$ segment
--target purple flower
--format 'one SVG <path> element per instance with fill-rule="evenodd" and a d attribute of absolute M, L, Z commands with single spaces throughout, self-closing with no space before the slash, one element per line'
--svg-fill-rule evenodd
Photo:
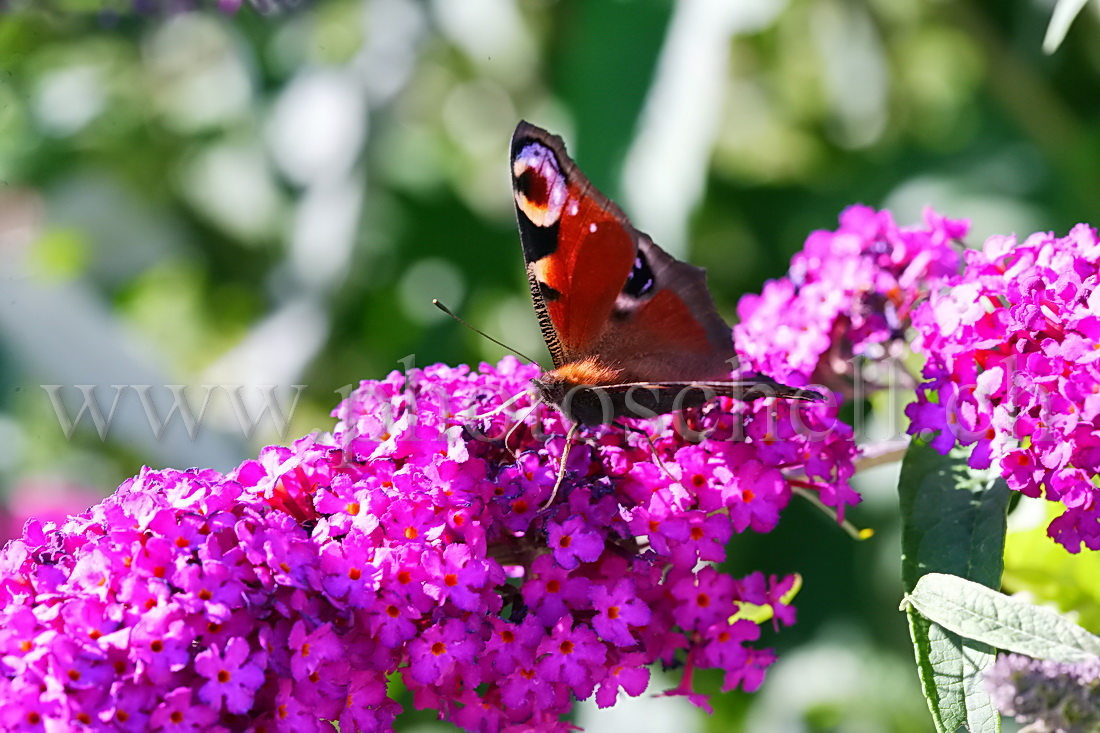
<path fill-rule="evenodd" d="M 770 604 L 785 625 L 794 612 L 778 601 L 786 585 L 757 573 L 738 580 L 716 569 L 736 533 L 773 529 L 795 486 L 815 491 L 839 512 L 859 500 L 848 484 L 855 450 L 849 428 L 836 420 L 836 406 L 717 400 L 668 420 L 640 421 L 653 440 L 610 426 L 587 427 L 570 452 L 556 500 L 547 507 L 568 427 L 555 408 L 543 406 L 526 416 L 530 397 L 520 396 L 513 416 L 503 413 L 478 426 L 460 416 L 525 393 L 539 369 L 508 358 L 475 369 L 437 365 L 362 383 L 337 409 L 334 432 L 266 448 L 232 472 L 144 470 L 104 501 L 57 527 L 33 521 L 0 554 L 0 686 L 2 727 L 68 727 L 104 723 L 126 730 L 233 730 L 244 720 L 269 729 L 320 730 L 335 720 L 346 730 L 391 731 L 401 706 L 387 695 L 387 681 L 400 674 L 417 708 L 435 708 L 443 718 L 472 730 L 565 730 L 572 702 L 596 694 L 599 706 L 612 705 L 620 690 L 639 696 L 649 684 L 648 665 L 658 661 L 687 670 L 675 691 L 705 705 L 691 678 L 695 667 L 717 667 L 731 684 L 754 688 L 773 657 L 742 622 L 728 624 L 741 603 Z M 922 250 L 902 233 L 893 233 L 908 268 Z M 1089 496 L 1076 481 L 1056 487 L 1069 503 Z M 1066 351 L 1081 354 L 1087 346 L 1075 341 Z"/>
<path fill-rule="evenodd" d="M 371 672 L 362 672 L 353 674 L 348 686 L 348 692 L 345 708 L 339 719 L 341 730 L 357 730 L 367 731 L 392 729 L 394 719 L 401 710 L 400 706 L 387 696 L 387 682 L 384 675 Z"/>
<path fill-rule="evenodd" d="M 445 678 L 453 675 L 460 669 L 464 669 L 464 677 L 477 667 L 470 665 L 482 645 L 481 641 L 462 623 L 457 619 L 449 619 L 443 624 L 432 626 L 423 631 L 410 645 L 410 673 L 413 679 L 423 684 L 437 684 Z M 472 688 L 478 684 L 476 677 L 463 680 Z"/>
<path fill-rule="evenodd" d="M 675 564 L 682 567 L 694 567 L 698 561 L 722 563 L 726 558 L 725 547 L 733 533 L 730 517 L 725 514 L 714 514 L 708 515 L 701 511 L 697 510 L 682 515 L 688 522 L 687 536 L 673 549 L 672 558 Z"/>
<path fill-rule="evenodd" d="M 733 603 L 734 581 L 729 576 L 721 574 L 711 566 L 706 566 L 695 574 L 681 574 L 671 587 L 671 593 L 678 602 L 676 623 L 686 630 L 697 630 L 705 628 L 732 615 L 735 611 Z"/>
<path fill-rule="evenodd" d="M 611 707 L 615 702 L 620 689 L 632 697 L 636 697 L 643 693 L 648 686 L 650 675 L 649 670 L 643 665 L 644 655 L 636 653 L 622 656 L 617 663 L 609 668 L 607 677 L 602 681 L 594 696 L 599 708 Z"/>
<path fill-rule="evenodd" d="M 551 681 L 565 683 L 578 699 L 586 699 L 593 691 L 598 680 L 596 676 L 607 655 L 607 648 L 598 639 L 592 629 L 582 624 L 571 629 L 559 623 L 550 637 L 541 643 L 537 652 L 540 658 L 537 667 L 539 673 Z"/>
<path fill-rule="evenodd" d="M 592 606 L 598 612 L 592 620 L 592 626 L 601 637 L 620 647 L 632 646 L 636 641 L 630 629 L 631 626 L 642 626 L 650 622 L 651 612 L 647 605 L 637 598 L 633 584 L 629 579 L 620 580 L 612 589 L 602 585 L 594 585 L 591 592 Z"/>
<path fill-rule="evenodd" d="M 540 711 L 548 711 L 560 706 L 559 685 L 539 675 L 533 667 L 520 667 L 512 674 L 504 678 L 500 683 L 500 700 L 502 707 L 519 712 L 516 717 L 530 724 Z"/>
<path fill-rule="evenodd" d="M 195 658 L 195 671 L 209 680 L 199 688 L 198 695 L 202 701 L 219 709 L 223 704 L 229 713 L 244 714 L 251 708 L 255 692 L 264 682 L 263 663 L 250 660 L 250 649 L 247 641 L 238 637 L 230 640 L 225 648 L 224 653 L 214 646 L 197 654 Z"/>
<path fill-rule="evenodd" d="M 531 569 L 531 577 L 524 584 L 522 590 L 523 600 L 545 626 L 553 626 L 572 609 L 584 608 L 589 595 L 588 590 L 592 581 L 582 576 L 571 575 L 568 570 L 556 564 L 552 556 L 544 555 L 534 560 Z"/>
<path fill-rule="evenodd" d="M 889 211 L 876 211 L 864 206 L 852 206 L 842 213 L 837 231 L 814 231 L 791 263 L 789 278 L 767 283 L 760 295 L 745 295 L 738 305 L 739 322 L 734 335 L 754 367 L 788 384 L 804 384 L 809 375 L 842 392 L 848 392 L 849 358 L 900 337 L 915 305 L 922 301 L 929 287 L 958 272 L 958 256 L 952 244 L 966 235 L 968 223 L 946 219 L 927 209 L 923 227 L 898 227 Z"/>
<path fill-rule="evenodd" d="M 399 595 L 390 591 L 383 591 L 379 595 L 373 607 L 362 617 L 369 631 L 383 646 L 394 648 L 415 637 L 417 632 L 416 623 L 422 615 Z"/>
<path fill-rule="evenodd" d="M 327 624 L 309 632 L 304 621 L 299 620 L 292 628 L 288 638 L 288 646 L 291 653 L 291 670 L 295 679 L 302 679 L 314 673 L 325 661 L 339 659 L 342 651 L 341 645 L 331 626 Z"/>
<path fill-rule="evenodd" d="M 548 525 L 548 544 L 553 550 L 556 562 L 568 571 L 574 569 L 582 562 L 592 562 L 598 559 L 604 548 L 604 540 L 599 533 L 587 527 L 583 518 L 574 516 L 562 523 L 552 522 Z"/>
<path fill-rule="evenodd" d="M 182 687 L 169 691 L 154 709 L 150 717 L 150 723 L 153 730 L 165 731 L 167 733 L 190 733 L 210 727 L 217 719 L 216 711 L 195 701 L 191 689 Z"/>
<path fill-rule="evenodd" d="M 134 626 L 129 635 L 133 650 L 133 659 L 143 675 L 147 675 L 151 681 L 159 684 L 173 679 L 174 675 L 184 669 L 191 660 L 190 647 L 197 636 L 196 630 L 185 621 L 181 610 L 171 605 L 166 605 L 150 609 Z"/>
<path fill-rule="evenodd" d="M 321 548 L 320 569 L 322 576 L 321 584 L 327 594 L 335 601 L 345 601 L 350 607 L 363 608 L 370 606 L 377 598 L 383 570 L 368 559 L 375 546 L 362 535 L 354 534 L 340 543 L 329 543 Z"/>
<path fill-rule="evenodd" d="M 742 619 L 731 623 L 727 620 L 720 621 L 707 628 L 704 634 L 707 643 L 702 647 L 700 658 L 701 666 L 729 669 L 737 669 L 743 667 L 750 650 L 745 644 L 760 638 L 760 627 L 749 621 Z"/>
<path fill-rule="evenodd" d="M 110 687 L 110 698 L 113 703 L 113 708 L 107 708 L 100 720 L 109 721 L 120 730 L 137 732 L 150 730 L 151 711 L 156 693 L 150 687 L 123 681 L 115 681 Z"/>
<path fill-rule="evenodd" d="M 985 681 L 995 708 L 1003 714 L 1014 717 L 1018 723 L 1028 724 L 1036 730 L 1063 732 L 1095 730 L 1100 726 L 1100 659 L 1074 663 L 1063 663 L 1045 660 L 1036 660 L 1020 655 L 1001 655 L 986 674 Z"/>
<path fill-rule="evenodd" d="M 686 518 L 679 516 L 680 511 L 669 504 L 674 500 L 666 489 L 661 489 L 653 493 L 649 502 L 623 511 L 631 532 L 636 536 L 646 536 L 649 543 L 656 552 L 664 556 L 671 556 L 674 547 L 688 539 L 691 526 Z"/>
<path fill-rule="evenodd" d="M 481 666 L 488 665 L 495 674 L 510 675 L 518 666 L 528 670 L 533 667 L 535 659 L 535 651 L 538 645 L 546 636 L 546 627 L 533 616 L 529 616 L 517 625 L 497 618 L 490 619 L 492 630 L 491 635 L 485 646 L 485 656 Z"/>
<path fill-rule="evenodd" d="M 487 585 L 494 586 L 505 581 L 498 565 L 474 559 L 468 546 L 456 544 L 445 547 L 442 554 L 429 553 L 425 556 L 427 569 L 432 578 L 430 582 L 431 594 L 438 603 L 448 599 L 456 608 L 472 612 L 488 602 L 481 596 Z"/>
<path fill-rule="evenodd" d="M 1100 491 L 1089 478 L 1100 472 L 1100 456 L 1095 435 L 1100 426 L 1100 362 L 1097 336 L 1100 323 L 1100 243 L 1093 229 L 1080 224 L 1062 239 L 1048 233 L 1035 234 L 1018 244 L 1013 237 L 991 237 L 982 250 L 967 251 L 965 271 L 945 281 L 912 316 L 919 335 L 913 347 L 927 356 L 917 400 L 907 408 L 913 434 L 923 435 L 942 453 L 957 444 L 973 446 L 970 463 L 975 469 L 997 465 L 1011 488 L 1030 496 L 1061 502 L 1067 510 L 1048 527 L 1049 534 L 1071 552 L 1100 548 Z"/>
<path fill-rule="evenodd" d="M 765 649 L 750 648 L 747 652 L 744 663 L 735 667 L 727 668 L 722 690 L 732 690 L 739 687 L 746 692 L 754 692 L 759 688 L 763 681 L 766 670 L 775 660 L 775 655 L 771 650 Z"/>

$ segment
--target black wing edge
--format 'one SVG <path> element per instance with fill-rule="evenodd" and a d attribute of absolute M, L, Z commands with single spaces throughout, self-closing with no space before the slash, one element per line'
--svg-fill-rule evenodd
<path fill-rule="evenodd" d="M 764 375 L 757 375 L 751 379 L 731 381 L 659 382 L 632 382 L 594 387 L 612 392 L 626 392 L 635 388 L 655 389 L 665 391 L 679 391 L 685 389 L 710 389 L 718 396 L 726 396 L 745 401 L 767 398 L 777 398 L 808 402 L 821 402 L 826 400 L 825 396 L 818 391 L 805 387 L 801 388 L 784 385 Z"/>

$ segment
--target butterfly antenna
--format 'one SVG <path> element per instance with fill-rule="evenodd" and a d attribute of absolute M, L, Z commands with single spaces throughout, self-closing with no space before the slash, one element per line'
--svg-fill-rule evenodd
<path fill-rule="evenodd" d="M 431 303 L 455 320 L 492 342 L 513 353 L 523 359 L 533 364 L 538 362 L 515 349 L 488 335 L 479 329 L 473 326 L 455 314 L 446 306 L 437 299 L 433 299 Z"/>
<path fill-rule="evenodd" d="M 566 437 L 566 440 L 559 466 L 557 478 L 549 499 L 543 505 L 541 509 L 545 510 L 554 502 L 560 486 L 562 484 L 565 474 L 567 459 L 571 449 L 573 439 L 580 426 L 578 422 L 571 426 Z"/>

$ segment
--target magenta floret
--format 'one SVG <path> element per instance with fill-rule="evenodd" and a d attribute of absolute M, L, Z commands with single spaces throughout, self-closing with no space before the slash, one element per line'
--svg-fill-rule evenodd
<path fill-rule="evenodd" d="M 792 258 L 788 277 L 768 282 L 760 295 L 745 295 L 738 306 L 739 323 L 734 329 L 737 342 L 758 369 L 788 384 L 804 384 L 807 377 L 830 386 L 852 356 L 865 354 L 871 346 L 902 338 L 914 307 L 926 297 L 929 287 L 958 272 L 960 258 L 955 244 L 965 236 L 969 225 L 966 221 L 948 219 L 927 208 L 923 226 L 898 227 L 889 211 L 854 205 L 842 212 L 837 231 L 816 230 L 808 237 L 802 251 Z"/>
<path fill-rule="evenodd" d="M 1050 233 L 1034 234 L 1018 245 L 1014 237 L 991 237 L 982 250 L 968 251 L 964 273 L 952 279 L 913 315 L 919 335 L 914 347 L 928 356 L 916 402 L 908 407 L 912 434 L 924 432 L 938 450 L 945 452 L 956 444 L 973 445 L 970 462 L 975 469 L 997 464 L 1010 487 L 1032 497 L 1041 497 L 1064 504 L 1066 511 L 1052 522 L 1047 532 L 1071 552 L 1100 548 L 1100 492 L 1093 480 L 1100 471 L 1100 311 L 1100 242 L 1094 229 L 1080 224 L 1063 238 Z"/>
<path fill-rule="evenodd" d="M 541 409 L 504 439 L 514 422 L 502 415 L 479 426 L 458 416 L 463 409 L 484 410 L 525 388 L 537 371 L 510 358 L 477 371 L 438 365 L 362 385 L 336 411 L 341 420 L 333 434 L 302 439 L 290 447 L 269 447 L 228 475 L 208 470 L 144 470 L 105 501 L 59 527 L 29 521 L 22 539 L 7 545 L 0 562 L 0 691 L 7 703 L 0 711 L 6 730 L 110 725 L 122 730 L 332 730 L 389 730 L 401 707 L 387 695 L 388 680 L 399 674 L 418 705 L 472 730 L 561 730 L 572 701 L 594 695 L 601 707 L 646 690 L 651 662 L 687 662 L 683 693 L 705 703 L 691 688 L 691 669 L 712 666 L 724 670 L 728 687 L 756 687 L 773 655 L 754 646 L 761 632 L 753 622 L 731 620 L 743 602 L 772 606 L 779 622 L 794 622 L 790 610 L 759 576 L 738 580 L 715 570 L 734 531 L 771 529 L 792 492 L 784 471 L 801 467 L 800 482 L 816 487 L 839 510 L 858 498 L 847 485 L 854 448 L 843 425 L 822 445 L 781 427 L 793 408 L 784 404 L 748 406 L 724 400 L 684 416 L 693 431 L 711 436 L 688 444 L 668 420 L 656 424 L 653 446 L 639 435 L 612 428 L 593 429 L 573 448 L 558 499 L 547 508 L 567 427 L 554 409 Z M 827 408 L 812 406 L 801 418 L 815 425 L 831 422 Z"/>

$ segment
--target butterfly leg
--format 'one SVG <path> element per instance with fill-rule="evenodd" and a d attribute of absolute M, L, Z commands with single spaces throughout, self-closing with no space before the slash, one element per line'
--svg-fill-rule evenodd
<path fill-rule="evenodd" d="M 671 480 L 678 481 L 677 477 L 673 475 L 665 465 L 661 459 L 656 446 L 648 432 L 636 427 L 630 426 L 617 421 L 612 421 L 611 426 L 619 428 L 623 430 L 641 434 L 647 441 L 651 449 L 653 457 L 658 465 Z"/>
<path fill-rule="evenodd" d="M 546 509 L 552 504 L 556 497 L 559 488 L 564 479 L 567 461 L 575 434 L 580 427 L 580 423 L 575 423 L 571 427 L 567 434 L 565 443 L 560 461 L 557 478 L 549 499 L 543 504 L 542 509 Z"/>
<path fill-rule="evenodd" d="M 538 403 L 535 403 L 523 414 L 509 430 L 504 437 L 504 447 L 512 457 L 514 460 L 516 458 L 516 454 L 508 445 L 510 439 L 512 435 L 520 426 L 524 424 L 527 419 L 538 406 Z"/>

